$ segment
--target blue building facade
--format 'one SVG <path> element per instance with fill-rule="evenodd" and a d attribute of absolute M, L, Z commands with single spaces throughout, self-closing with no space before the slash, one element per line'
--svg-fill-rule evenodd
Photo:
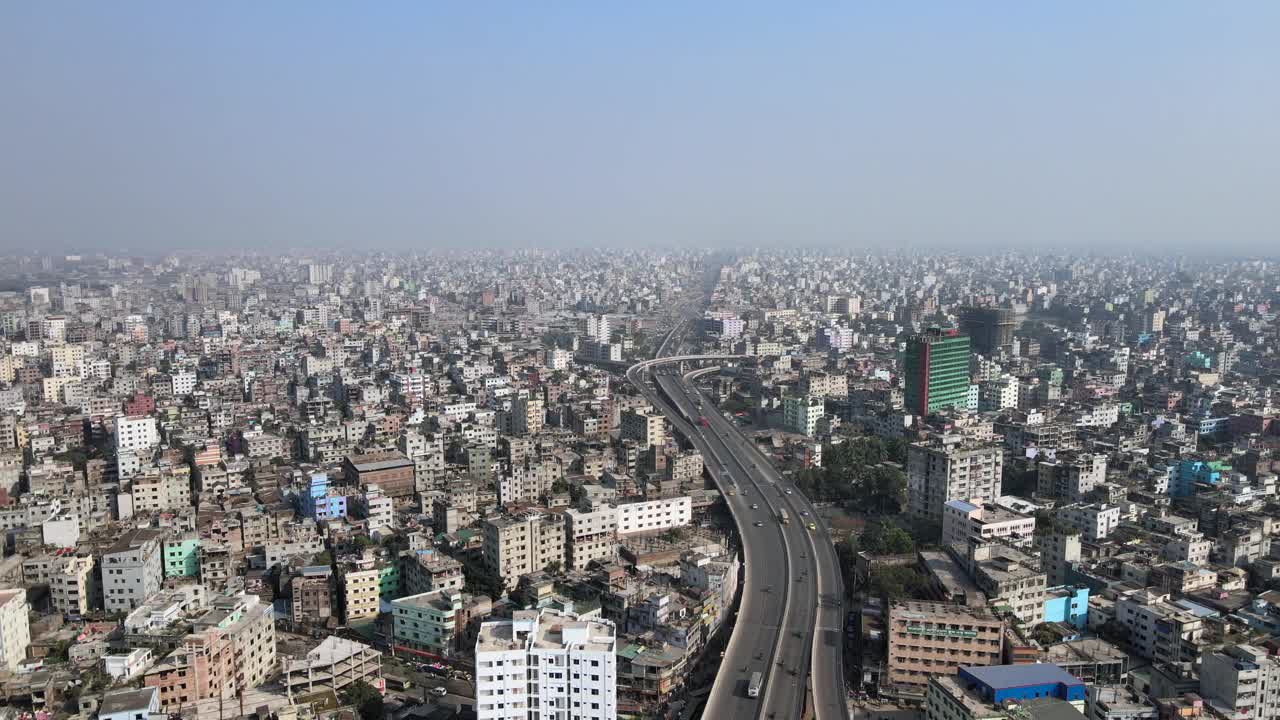
<path fill-rule="evenodd" d="M 1185 459 L 1180 461 L 1170 483 L 1169 494 L 1173 497 L 1186 497 L 1192 495 L 1196 484 L 1201 483 L 1215 485 L 1220 483 L 1223 471 L 1230 471 L 1231 467 L 1219 462 L 1208 462 L 1200 460 Z"/>
<path fill-rule="evenodd" d="M 1049 588 L 1046 592 L 1046 599 L 1044 605 L 1044 622 L 1053 622 L 1068 623 L 1082 630 L 1087 626 L 1090 589 L 1084 586 L 1061 586 L 1054 588 Z"/>
<path fill-rule="evenodd" d="M 1083 702 L 1085 698 L 1085 683 L 1056 665 L 1044 663 L 992 666 L 973 666 L 960 668 L 957 675 L 960 684 L 973 691 L 985 701 L 998 706 L 1007 701 L 1024 701 L 1039 698 L 1055 698 L 1069 702 Z"/>
<path fill-rule="evenodd" d="M 345 495 L 330 495 L 330 481 L 326 473 L 315 473 L 311 475 L 309 485 L 300 498 L 301 511 L 304 516 L 319 521 L 338 518 L 347 516 L 347 499 Z"/>

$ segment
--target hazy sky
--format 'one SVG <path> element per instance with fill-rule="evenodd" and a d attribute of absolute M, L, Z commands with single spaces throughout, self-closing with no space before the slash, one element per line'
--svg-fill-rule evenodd
<path fill-rule="evenodd" d="M 0 248 L 389 247 L 540 245 L 808 245 L 1102 248 L 1213 248 L 1280 254 L 1280 2 L 742 2 L 131 2 L 11 0 L 0 4 Z"/>

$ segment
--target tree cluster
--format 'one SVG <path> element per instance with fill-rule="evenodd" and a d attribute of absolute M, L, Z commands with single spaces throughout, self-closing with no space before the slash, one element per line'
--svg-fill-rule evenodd
<path fill-rule="evenodd" d="M 906 476 L 901 470 L 884 462 L 901 462 L 905 457 L 905 444 L 898 440 L 870 437 L 853 439 L 837 445 L 826 445 L 823 451 L 823 467 L 806 470 L 798 474 L 796 482 L 801 491 L 811 498 L 820 501 L 839 503 L 847 508 L 878 515 L 893 515 L 901 512 L 906 503 Z"/>

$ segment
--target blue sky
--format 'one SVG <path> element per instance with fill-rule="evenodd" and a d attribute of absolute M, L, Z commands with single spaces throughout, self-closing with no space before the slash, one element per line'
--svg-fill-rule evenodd
<path fill-rule="evenodd" d="M 610 3 L 42 2 L 0 3 L 0 248 L 388 247 L 714 245 L 994 248 L 1223 250 L 1274 254 L 1280 235 L 1280 37 L 1280 2 L 983 3 Z"/>

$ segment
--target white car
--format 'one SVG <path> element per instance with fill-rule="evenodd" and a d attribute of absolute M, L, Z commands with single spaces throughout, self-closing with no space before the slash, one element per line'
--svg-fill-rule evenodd
<path fill-rule="evenodd" d="M 788 495 L 792 494 L 792 490 L 788 489 L 784 492 Z"/>
<path fill-rule="evenodd" d="M 754 510 L 759 509 L 759 505 L 755 503 L 754 502 L 751 506 L 751 510 L 752 508 Z"/>
<path fill-rule="evenodd" d="M 443 697 L 448 694 L 447 689 L 443 686 L 439 686 L 431 688 L 430 693 L 432 696 L 439 697 Z"/>

